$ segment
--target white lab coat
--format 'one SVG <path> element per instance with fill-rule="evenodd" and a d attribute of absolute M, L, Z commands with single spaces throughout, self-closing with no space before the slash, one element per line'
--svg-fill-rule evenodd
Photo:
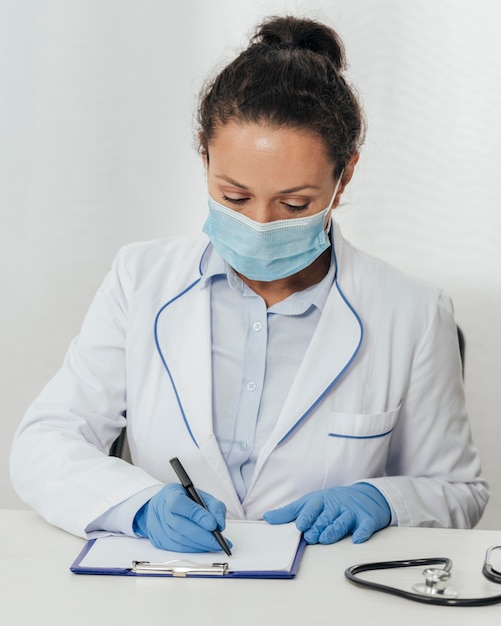
<path fill-rule="evenodd" d="M 286 504 L 312 490 L 366 480 L 382 491 L 393 509 L 392 524 L 455 527 L 470 527 L 478 522 L 488 498 L 487 484 L 480 477 L 479 457 L 472 443 L 465 409 L 456 328 L 450 300 L 444 293 L 411 278 L 348 245 L 335 225 L 336 278 L 308 350 L 271 435 L 260 452 L 246 498 L 240 503 L 213 432 L 211 409 L 211 352 L 210 287 L 198 283 L 211 247 L 204 236 L 135 244 L 123 248 L 95 298 L 80 333 L 69 348 L 63 367 L 28 410 L 14 440 L 11 458 L 11 479 L 20 496 L 51 522 L 83 537 L 87 526 L 101 514 L 142 490 L 176 480 L 168 460 L 176 455 L 182 460 L 196 485 L 226 503 L 229 518 L 260 518 L 265 511 Z M 133 466 L 106 453 L 126 421 Z"/>

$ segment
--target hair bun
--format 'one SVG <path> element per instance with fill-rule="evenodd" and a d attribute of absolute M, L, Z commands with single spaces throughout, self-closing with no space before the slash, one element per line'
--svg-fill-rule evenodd
<path fill-rule="evenodd" d="M 334 30 L 323 24 L 310 19 L 286 16 L 282 17 L 271 17 L 259 26 L 253 39 L 254 43 L 260 43 L 279 48 L 302 48 L 327 57 L 337 71 L 344 70 L 346 66 L 344 48 L 342 41 Z"/>

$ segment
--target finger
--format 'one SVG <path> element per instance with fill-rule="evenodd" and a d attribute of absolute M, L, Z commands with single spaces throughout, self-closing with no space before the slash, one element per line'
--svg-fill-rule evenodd
<path fill-rule="evenodd" d="M 205 530 L 190 520 L 178 517 L 174 521 L 174 526 L 166 525 L 165 530 L 165 534 L 177 544 L 184 547 L 182 551 L 191 552 L 217 552 L 222 550 L 220 545 L 213 532 Z M 231 548 L 233 544 L 230 540 L 226 539 L 227 544 Z"/>
<path fill-rule="evenodd" d="M 205 530 L 193 522 L 184 518 L 174 517 L 162 528 L 162 531 L 155 533 L 159 538 L 165 537 L 164 541 L 167 548 L 163 549 L 173 549 L 168 546 L 169 539 L 178 546 L 176 550 L 188 552 L 208 552 L 222 550 L 212 532 Z"/>
<path fill-rule="evenodd" d="M 307 543 L 314 544 L 319 542 L 319 538 L 327 527 L 329 527 L 340 513 L 339 506 L 334 510 L 332 506 L 328 510 L 324 509 L 318 516 L 310 528 L 306 530 L 304 536 Z"/>
<path fill-rule="evenodd" d="M 295 520 L 300 510 L 304 499 L 302 498 L 283 507 L 271 510 L 264 513 L 263 518 L 266 521 L 271 524 L 279 524 L 288 523 Z"/>
<path fill-rule="evenodd" d="M 347 535 L 351 533 L 355 527 L 356 521 L 355 515 L 350 510 L 344 510 L 334 521 L 323 530 L 319 537 L 319 543 L 324 544 L 329 544 L 337 542 Z"/>
<path fill-rule="evenodd" d="M 319 518 L 322 528 L 328 522 L 322 523 L 322 514 L 324 513 L 325 503 L 324 498 L 319 494 L 311 494 L 305 501 L 297 516 L 296 525 L 298 529 L 304 532 L 310 529 L 314 532 L 316 523 Z"/>
<path fill-rule="evenodd" d="M 368 518 L 364 518 L 354 532 L 352 538 L 354 544 L 362 543 L 368 540 L 378 529 L 375 522 L 372 518 L 366 517 Z"/>
<path fill-rule="evenodd" d="M 164 514 L 166 518 L 170 515 L 192 521 L 195 524 L 208 531 L 212 531 L 216 529 L 217 525 L 216 519 L 212 513 L 192 500 L 181 487 L 181 491 L 175 491 L 168 495 L 165 501 Z M 174 525 L 173 521 L 169 524 Z"/>
<path fill-rule="evenodd" d="M 217 527 L 220 531 L 224 530 L 226 526 L 226 507 L 224 503 L 205 492 L 199 491 L 202 498 L 209 511 L 216 519 Z"/>
<path fill-rule="evenodd" d="M 311 528 L 305 532 L 304 533 L 304 538 L 307 543 L 312 545 L 318 543 L 321 532 L 321 530 L 315 527 Z"/>

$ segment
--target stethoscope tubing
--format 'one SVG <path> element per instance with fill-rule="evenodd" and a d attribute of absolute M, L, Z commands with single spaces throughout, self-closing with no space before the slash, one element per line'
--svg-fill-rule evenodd
<path fill-rule="evenodd" d="M 358 586 L 372 589 L 421 603 L 444 606 L 467 607 L 465 606 L 475 607 L 491 605 L 501 603 L 501 595 L 488 596 L 475 598 L 461 598 L 440 596 L 439 594 L 429 595 L 420 594 L 375 582 L 364 580 L 358 577 L 358 574 L 369 571 L 407 567 L 426 566 L 442 564 L 449 570 L 452 566 L 452 561 L 444 557 L 436 557 L 434 558 L 427 558 L 378 562 L 360 564 L 349 567 L 345 571 L 345 576 L 349 581 Z"/>

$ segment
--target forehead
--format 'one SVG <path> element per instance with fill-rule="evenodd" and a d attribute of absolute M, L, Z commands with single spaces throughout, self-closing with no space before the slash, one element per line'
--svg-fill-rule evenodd
<path fill-rule="evenodd" d="M 325 144 L 318 134 L 308 129 L 271 126 L 267 124 L 235 122 L 232 121 L 218 128 L 208 145 L 209 165 L 228 174 L 228 169 L 242 176 L 251 178 L 255 175 L 275 176 L 297 180 L 299 178 L 320 179 L 328 175 L 332 181 L 334 164 L 328 154 Z"/>

